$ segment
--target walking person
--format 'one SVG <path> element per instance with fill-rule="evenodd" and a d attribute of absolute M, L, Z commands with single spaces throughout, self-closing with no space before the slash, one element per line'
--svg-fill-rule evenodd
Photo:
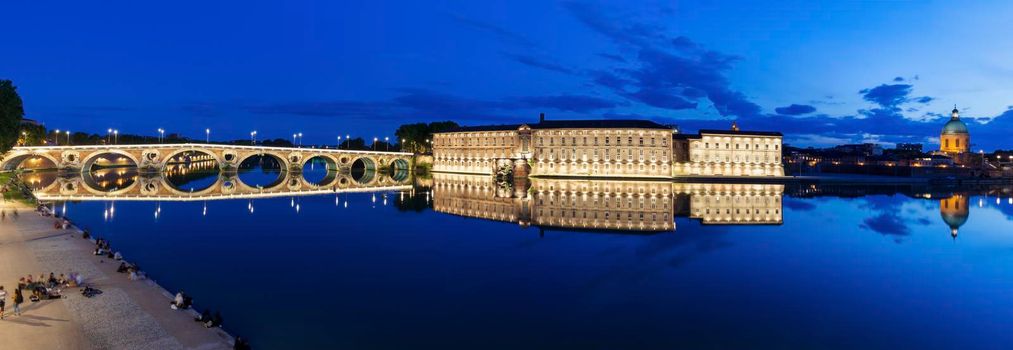
<path fill-rule="evenodd" d="M 3 286 L 0 286 L 0 319 L 4 319 L 5 311 L 5 306 L 7 294 L 7 292 L 5 291 Z"/>
<path fill-rule="evenodd" d="M 15 289 L 13 316 L 14 315 L 19 316 L 21 315 L 20 305 L 24 302 L 24 298 L 20 289 Z"/>

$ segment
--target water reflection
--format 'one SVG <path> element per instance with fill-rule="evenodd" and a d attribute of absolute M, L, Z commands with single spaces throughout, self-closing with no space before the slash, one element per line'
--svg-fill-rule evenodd
<path fill-rule="evenodd" d="M 517 183 L 499 182 L 494 178 L 483 176 L 451 174 L 435 174 L 433 210 L 456 215 L 517 223 L 523 227 L 532 225 L 544 228 L 557 228 L 641 232 L 662 232 L 675 230 L 674 217 L 679 216 L 698 219 L 705 224 L 782 224 L 782 184 L 718 184 L 674 183 L 662 181 L 612 181 L 573 179 L 533 179 Z"/>
<path fill-rule="evenodd" d="M 139 173 L 136 167 L 108 167 L 80 173 L 44 172 L 33 172 L 22 175 L 22 179 L 32 188 L 37 198 L 43 201 L 92 200 L 167 200 L 184 201 L 314 195 L 328 193 L 398 190 L 410 190 L 412 178 L 369 171 L 369 181 L 354 178 L 347 169 L 343 172 L 330 167 L 324 167 L 302 172 L 290 172 L 277 169 L 245 168 L 235 172 L 221 172 L 215 162 L 200 155 L 183 155 L 176 157 L 182 160 L 168 165 L 163 173 L 157 174 Z M 324 172 L 320 177 L 317 172 Z"/>

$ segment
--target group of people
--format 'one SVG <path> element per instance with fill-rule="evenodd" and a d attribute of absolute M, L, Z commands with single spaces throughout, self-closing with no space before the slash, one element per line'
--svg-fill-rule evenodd
<path fill-rule="evenodd" d="M 13 301 L 12 299 L 14 305 L 12 314 L 16 316 L 21 316 L 21 311 L 20 306 L 24 301 L 24 297 L 22 293 L 21 289 L 15 289 L 14 292 Z M 4 319 L 6 315 L 6 308 L 7 292 L 4 288 L 4 286 L 0 286 L 0 319 Z"/>
<path fill-rule="evenodd" d="M 41 300 L 56 299 L 62 298 L 62 289 L 76 287 L 82 284 L 83 278 L 79 273 L 61 274 L 57 275 L 51 272 L 47 278 L 44 274 L 40 274 L 37 278 L 30 274 L 19 279 L 17 286 L 14 290 L 13 303 L 13 315 L 21 315 L 21 310 L 20 305 L 25 302 L 25 297 L 23 291 L 30 293 L 28 299 L 33 302 L 37 302 Z M 0 320 L 6 316 L 5 312 L 8 293 L 4 288 L 4 286 L 0 286 Z"/>
<path fill-rule="evenodd" d="M 18 210 L 14 207 L 12 210 L 11 216 L 12 220 L 17 220 L 19 216 Z M 7 217 L 7 213 L 6 209 L 2 209 L 4 210 L 0 210 L 0 221 L 6 221 Z"/>
<path fill-rule="evenodd" d="M 22 278 L 16 291 L 15 302 L 15 314 L 20 314 L 20 305 L 24 300 L 20 289 L 27 289 L 33 292 L 32 300 L 48 298 L 54 296 L 59 297 L 60 287 L 82 287 L 81 293 L 88 298 L 103 293 L 99 290 L 85 285 L 81 274 L 72 273 L 68 276 L 50 273 L 49 279 L 41 275 L 35 280 L 31 275 Z M 95 237 L 95 244 L 94 255 L 111 259 L 121 262 L 117 268 L 117 273 L 128 273 L 131 280 L 144 279 L 145 275 L 136 264 L 125 261 L 121 253 L 112 249 L 110 243 L 107 239 Z M 213 312 L 205 310 L 194 320 L 207 328 L 222 327 L 223 319 L 220 311 Z M 55 216 L 54 228 L 66 230 L 72 228 L 72 224 L 66 217 L 62 218 L 48 207 L 40 205 L 38 209 L 41 216 Z M 170 303 L 170 307 L 175 310 L 185 310 L 193 307 L 193 298 L 180 290 Z M 234 344 L 234 349 L 245 350 L 251 349 L 249 343 L 241 337 L 236 337 Z M 6 293 L 0 285 L 0 310 L 3 310 Z M 82 230 L 81 235 L 83 239 L 93 239 L 88 230 Z M 0 212 L 0 217 L 6 217 L 6 212 Z"/>

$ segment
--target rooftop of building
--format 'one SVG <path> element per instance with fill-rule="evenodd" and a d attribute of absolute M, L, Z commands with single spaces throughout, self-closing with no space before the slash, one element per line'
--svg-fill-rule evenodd
<path fill-rule="evenodd" d="M 694 139 L 701 138 L 703 134 L 733 135 L 754 136 L 784 136 L 779 132 L 760 131 L 738 130 L 724 130 L 704 129 L 700 129 L 697 134 L 673 134 L 673 139 Z"/>
<path fill-rule="evenodd" d="M 537 123 L 472 126 L 459 127 L 446 132 L 464 132 L 516 130 L 525 125 L 533 129 L 654 129 L 671 130 L 673 127 L 660 124 L 649 120 L 603 119 L 596 120 L 545 120 Z"/>

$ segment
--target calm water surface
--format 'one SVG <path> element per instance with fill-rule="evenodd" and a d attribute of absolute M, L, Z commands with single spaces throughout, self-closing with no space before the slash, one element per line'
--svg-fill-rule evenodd
<path fill-rule="evenodd" d="M 228 331 L 250 338 L 254 348 L 612 348 L 1009 348 L 1013 343 L 1013 270 L 1013 202 L 1008 188 L 942 188 L 688 184 L 533 180 L 526 184 L 500 185 L 494 179 L 443 174 L 427 180 L 408 180 L 410 190 L 280 196 L 269 198 L 195 201 L 105 200 L 57 201 L 53 205 L 99 237 L 104 237 L 169 290 L 185 289 L 200 308 L 221 309 Z M 189 175 L 175 186 L 182 191 L 196 191 L 216 183 L 217 175 Z M 271 184 L 278 173 L 257 170 L 239 174 L 244 183 Z M 305 178 L 326 179 L 320 169 L 308 170 Z"/>

